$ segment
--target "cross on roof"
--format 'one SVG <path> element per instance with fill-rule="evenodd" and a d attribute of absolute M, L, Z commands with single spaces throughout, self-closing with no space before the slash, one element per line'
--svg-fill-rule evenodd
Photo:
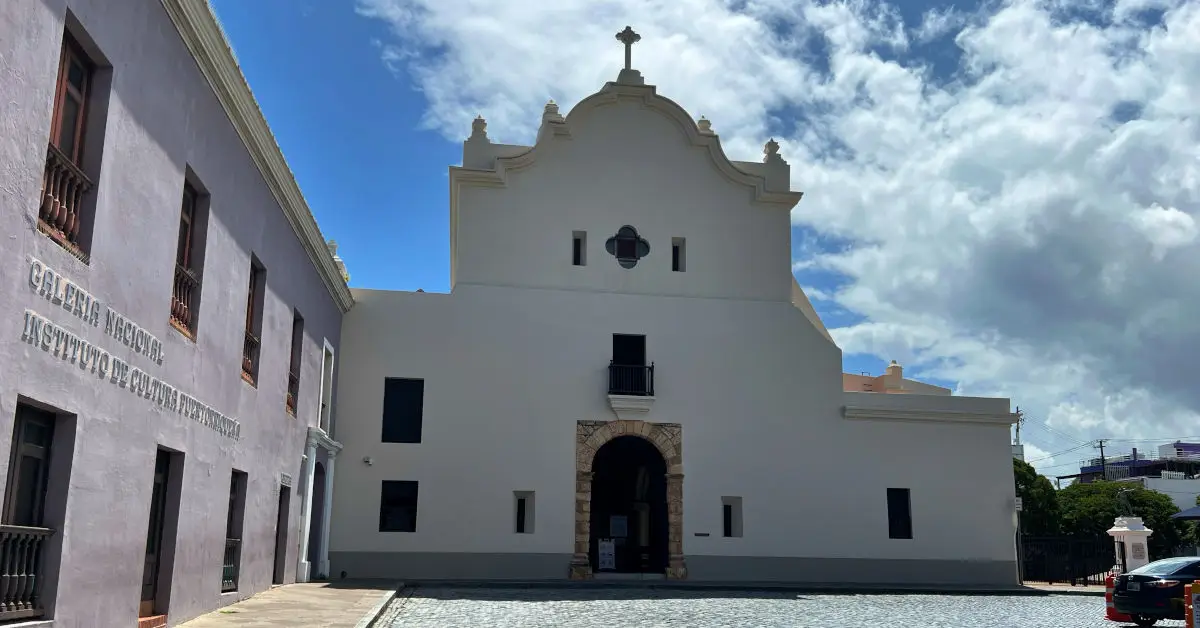
<path fill-rule="evenodd" d="M 641 36 L 632 30 L 631 26 L 626 26 L 624 30 L 616 34 L 616 39 L 624 44 L 625 48 L 625 70 L 631 70 L 631 53 L 632 45 L 640 40 Z"/>

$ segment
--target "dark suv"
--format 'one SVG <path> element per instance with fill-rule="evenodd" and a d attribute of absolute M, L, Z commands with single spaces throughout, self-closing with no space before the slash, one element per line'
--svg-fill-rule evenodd
<path fill-rule="evenodd" d="M 1114 584 L 1113 602 L 1116 611 L 1129 615 L 1139 627 L 1152 627 L 1159 619 L 1184 619 L 1184 585 L 1189 584 L 1200 578 L 1200 557 L 1179 557 L 1155 561 L 1117 577 Z"/>

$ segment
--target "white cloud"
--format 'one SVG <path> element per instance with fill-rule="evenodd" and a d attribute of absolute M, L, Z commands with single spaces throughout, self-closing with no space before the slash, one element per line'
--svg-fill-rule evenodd
<path fill-rule="evenodd" d="M 813 292 L 820 309 L 844 308 L 865 317 L 865 322 L 832 331 L 843 350 L 905 359 L 912 369 L 955 382 L 961 394 L 1005 394 L 1052 426 L 1082 437 L 1149 438 L 1191 434 L 1200 415 L 1200 388 L 1193 377 L 1200 340 L 1200 256 L 1196 244 L 1200 191 L 1200 3 L 1177 0 L 1124 0 L 1108 6 L 1084 0 L 1012 0 L 967 13 L 931 10 L 917 24 L 904 24 L 895 5 L 869 0 L 818 3 L 807 0 L 566 0 L 495 3 L 490 0 L 357 0 L 360 14 L 390 23 L 394 37 L 384 43 L 385 59 L 410 76 L 429 102 L 425 123 L 456 142 L 468 135 L 473 115 L 484 113 L 495 141 L 530 142 L 548 97 L 568 107 L 616 77 L 622 54 L 613 34 L 629 23 L 644 36 L 635 49 L 634 64 L 663 94 L 711 121 L 733 159 L 757 160 L 766 137 L 775 135 L 792 166 L 794 186 L 807 194 L 792 216 L 795 223 L 851 244 L 834 252 L 804 247 L 795 267 L 805 285 L 812 270 L 835 270 L 847 279 L 842 289 Z M 938 45 L 961 56 L 955 76 L 935 76 L 947 61 L 917 56 Z M 1050 454 L 1070 445 L 1047 439 L 1035 445 Z"/>

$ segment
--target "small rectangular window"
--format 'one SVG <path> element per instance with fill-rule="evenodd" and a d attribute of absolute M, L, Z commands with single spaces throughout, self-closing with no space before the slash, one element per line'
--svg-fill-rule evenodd
<path fill-rule="evenodd" d="M 420 443 L 422 438 L 424 380 L 407 378 L 385 378 L 381 443 Z"/>
<path fill-rule="evenodd" d="M 418 500 L 418 481 L 390 481 L 384 480 L 381 489 L 379 532 L 416 532 Z"/>
<path fill-rule="evenodd" d="M 723 536 L 732 538 L 743 537 L 742 514 L 742 497 L 722 497 Z"/>
<path fill-rule="evenodd" d="M 586 265 L 586 232 L 580 231 L 574 231 L 572 241 L 572 263 L 576 266 L 582 266 Z"/>
<path fill-rule="evenodd" d="M 515 507 L 515 532 L 519 534 L 532 534 L 534 530 L 534 491 L 514 491 Z"/>
<path fill-rule="evenodd" d="M 677 272 L 685 272 L 685 259 L 686 245 L 685 238 L 672 238 L 672 271 Z"/>
<path fill-rule="evenodd" d="M 889 538 L 894 539 L 913 539 L 913 531 L 911 513 L 910 490 L 905 488 L 887 488 L 887 495 Z"/>

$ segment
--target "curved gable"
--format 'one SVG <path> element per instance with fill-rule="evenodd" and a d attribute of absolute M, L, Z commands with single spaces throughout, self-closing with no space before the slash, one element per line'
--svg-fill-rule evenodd
<path fill-rule="evenodd" d="M 702 129 L 682 107 L 669 98 L 659 95 L 653 85 L 638 85 L 609 82 L 599 91 L 585 98 L 575 105 L 565 118 L 557 114 L 557 106 L 552 102 L 548 105 L 535 143 L 531 148 L 487 143 L 485 138 L 480 144 L 486 147 L 489 158 L 471 160 L 464 156 L 464 166 L 474 172 L 460 180 L 505 185 L 507 172 L 524 170 L 537 162 L 547 143 L 555 137 L 571 137 L 573 126 L 577 126 L 593 111 L 625 101 L 632 101 L 671 120 L 690 145 L 704 148 L 715 168 L 727 181 L 750 188 L 755 201 L 791 210 L 804 194 L 790 190 L 790 167 L 777 153 L 778 146 L 773 142 L 767 143 L 777 152 L 769 152 L 762 165 L 731 161 L 724 152 L 717 134 Z M 491 168 L 481 169 L 482 162 L 491 162 Z"/>

